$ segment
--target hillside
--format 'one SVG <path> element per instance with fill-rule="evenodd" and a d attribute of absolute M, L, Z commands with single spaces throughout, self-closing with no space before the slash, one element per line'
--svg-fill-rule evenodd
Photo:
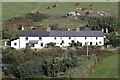
<path fill-rule="evenodd" d="M 28 3 L 16 2 L 7 2 L 9 3 L 4 2 L 2 5 L 3 9 L 2 11 L 3 15 L 3 21 L 5 21 L 15 17 L 19 17 L 25 15 L 23 14 L 32 13 L 37 13 L 35 12 L 39 11 L 44 14 L 48 14 L 46 15 L 50 16 L 48 19 L 41 22 L 34 23 L 34 26 L 40 26 L 44 27 L 48 26 L 52 24 L 57 24 L 55 23 L 59 24 L 60 27 L 68 27 L 72 28 L 75 27 L 79 27 L 85 25 L 86 23 L 85 21 L 81 21 L 77 19 L 76 18 L 75 20 L 76 16 L 72 16 L 65 18 L 62 17 L 66 15 L 66 14 L 70 12 L 74 12 L 76 11 L 80 13 L 81 14 L 80 16 L 84 15 L 87 11 L 93 11 L 92 15 L 95 16 L 95 15 L 98 16 L 97 12 L 102 11 L 106 12 L 109 16 L 117 16 L 118 11 L 117 9 L 117 5 L 119 4 L 115 3 L 109 3 L 105 2 L 107 3 L 96 2 L 92 3 L 88 2 L 81 2 L 79 6 L 78 4 L 77 7 L 74 2 L 60 2 L 54 3 L 56 2 L 47 3 L 49 2 L 41 3 L 30 3 L 26 2 Z M 82 11 L 75 9 L 78 8 L 89 8 L 85 10 L 80 10 Z M 57 3 L 58 7 L 53 7 L 55 8 L 52 7 L 55 3 L 56 5 Z M 93 5 L 93 8 L 92 9 L 88 6 L 91 4 Z M 52 8 L 48 9 L 46 8 L 49 6 Z"/>

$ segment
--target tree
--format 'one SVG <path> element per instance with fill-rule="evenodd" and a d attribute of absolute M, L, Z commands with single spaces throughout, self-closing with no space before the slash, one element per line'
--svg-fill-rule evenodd
<path fill-rule="evenodd" d="M 110 39 L 110 45 L 111 43 L 113 47 L 120 47 L 120 37 L 112 37 L 114 38 Z"/>
<path fill-rule="evenodd" d="M 5 64 L 10 64 L 17 65 L 22 61 L 20 56 L 18 52 L 16 51 L 12 52 L 14 51 L 11 52 L 11 51 L 7 54 L 3 55 L 2 62 Z"/>
<path fill-rule="evenodd" d="M 90 29 L 95 30 L 101 30 L 103 28 L 108 28 L 109 32 L 112 32 L 118 29 L 119 27 L 118 28 L 118 23 L 116 22 L 118 22 L 117 18 L 111 16 L 108 16 L 104 17 L 90 17 L 88 20 L 88 24 L 87 25 Z"/>
<path fill-rule="evenodd" d="M 3 26 L 3 39 L 8 39 L 12 40 L 18 38 L 19 34 L 17 33 L 19 32 L 17 26 L 15 24 L 13 25 L 14 24 L 10 25 Z"/>

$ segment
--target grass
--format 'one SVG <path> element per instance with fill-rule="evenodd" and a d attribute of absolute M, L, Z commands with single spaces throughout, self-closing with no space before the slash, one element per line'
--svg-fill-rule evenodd
<path fill-rule="evenodd" d="M 2 41 L 0 41 L 0 46 L 3 46 L 4 44 L 4 42 Z"/>
<path fill-rule="evenodd" d="M 108 13 L 108 14 L 113 16 L 117 16 L 118 10 L 117 5 L 119 4 L 112 2 L 112 3 L 110 2 L 81 2 L 80 5 L 76 6 L 74 2 L 46 2 L 42 3 L 42 2 L 37 3 L 29 2 L 3 2 L 2 6 L 3 8 L 2 12 L 3 14 L 3 21 L 16 17 L 22 16 L 27 13 L 39 11 L 42 11 L 40 12 L 46 14 L 51 17 L 48 18 L 48 19 L 41 22 L 34 23 L 34 26 L 38 26 L 40 25 L 44 27 L 48 26 L 52 24 L 59 23 L 59 26 L 62 27 L 69 27 L 71 28 L 78 27 L 82 26 L 86 24 L 86 22 L 78 20 L 75 20 L 76 17 L 70 17 L 65 18 L 61 17 L 63 16 L 70 12 L 75 12 L 76 10 L 76 8 L 88 8 L 88 9 L 83 11 L 79 11 L 81 14 L 82 16 L 85 12 L 90 11 L 99 11 L 103 10 Z M 93 4 L 93 9 L 91 9 L 90 10 L 89 6 L 91 3 Z M 53 8 L 52 5 L 55 5 L 53 4 L 58 4 L 58 7 Z M 51 6 L 51 8 L 52 9 L 45 9 L 49 6 Z"/>
<path fill-rule="evenodd" d="M 95 68 L 94 72 L 90 74 L 89 78 L 118 78 L 118 54 L 115 54 L 115 55 L 108 57 L 104 59 L 103 59 L 101 64 Z"/>
<path fill-rule="evenodd" d="M 29 3 L 23 2 L 25 3 L 21 2 L 3 2 L 2 5 L 2 19 L 3 21 L 11 19 L 11 18 L 23 16 L 25 14 L 30 12 L 35 8 L 36 4 L 37 3 Z"/>

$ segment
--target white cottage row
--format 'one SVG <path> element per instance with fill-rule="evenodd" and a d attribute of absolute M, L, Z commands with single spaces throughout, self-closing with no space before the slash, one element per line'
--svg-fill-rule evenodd
<path fill-rule="evenodd" d="M 101 46 L 104 45 L 104 33 L 101 31 L 78 31 L 80 30 L 76 31 L 72 31 L 72 30 L 67 31 L 51 30 L 47 31 L 43 30 L 22 30 L 20 31 L 20 35 L 19 39 L 17 39 L 13 41 L 11 41 L 11 47 L 13 47 L 17 49 L 26 48 L 28 46 L 29 46 L 34 49 L 34 48 L 38 49 L 37 48 L 39 49 L 45 47 L 47 43 L 48 43 L 52 42 L 56 44 L 56 46 L 65 47 L 70 46 L 70 44 L 72 41 L 73 39 L 75 43 L 76 41 L 77 43 L 77 41 L 82 43 L 82 46 L 86 45 L 88 42 L 88 45 L 97 45 Z M 64 41 L 63 45 L 62 43 L 61 45 L 62 41 Z"/>

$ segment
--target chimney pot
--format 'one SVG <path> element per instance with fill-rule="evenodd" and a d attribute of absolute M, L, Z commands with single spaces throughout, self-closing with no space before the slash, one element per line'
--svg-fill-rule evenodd
<path fill-rule="evenodd" d="M 24 27 L 22 26 L 21 30 L 24 30 Z"/>
<path fill-rule="evenodd" d="M 106 33 L 108 33 L 108 29 L 106 27 Z"/>
<path fill-rule="evenodd" d="M 80 31 L 80 28 L 76 28 L 76 31 Z"/>
<path fill-rule="evenodd" d="M 70 28 L 68 28 L 68 31 L 70 31 Z"/>
<path fill-rule="evenodd" d="M 47 31 L 50 31 L 52 29 L 49 27 L 47 27 Z"/>
<path fill-rule="evenodd" d="M 102 32 L 104 32 L 104 29 L 102 27 Z"/>

